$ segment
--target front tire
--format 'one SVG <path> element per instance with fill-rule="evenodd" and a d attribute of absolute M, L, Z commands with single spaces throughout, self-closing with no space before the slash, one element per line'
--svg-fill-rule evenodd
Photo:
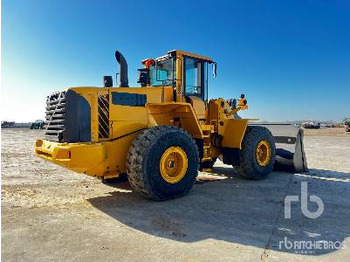
<path fill-rule="evenodd" d="M 259 126 L 248 126 L 246 133 L 242 142 L 242 148 L 239 153 L 240 161 L 240 166 L 236 168 L 241 176 L 247 179 L 260 180 L 266 178 L 268 174 L 272 171 L 275 161 L 276 151 L 274 139 L 271 133 L 267 128 Z"/>
<path fill-rule="evenodd" d="M 199 159 L 197 145 L 189 134 L 182 129 L 172 126 L 159 126 L 143 131 L 133 142 L 129 150 L 126 164 L 129 182 L 134 190 L 149 198 L 156 200 L 167 200 L 182 196 L 189 192 L 195 182 L 198 172 L 198 167 Z"/>

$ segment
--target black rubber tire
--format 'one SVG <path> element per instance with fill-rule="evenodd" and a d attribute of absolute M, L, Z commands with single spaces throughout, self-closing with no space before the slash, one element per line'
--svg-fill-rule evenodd
<path fill-rule="evenodd" d="M 210 161 L 201 162 L 199 166 L 199 170 L 201 171 L 203 169 L 212 169 L 217 159 L 217 157 L 214 158 Z"/>
<path fill-rule="evenodd" d="M 276 151 L 275 142 L 273 137 L 271 133 L 267 128 L 259 126 L 248 126 L 244 138 L 242 142 L 242 148 L 239 153 L 240 161 L 240 167 L 235 167 L 240 175 L 246 179 L 259 180 L 266 178 L 268 174 L 272 171 L 274 166 L 276 155 Z M 255 154 L 257 146 L 261 140 L 266 140 L 270 144 L 271 152 L 270 162 L 265 166 L 260 166 L 257 161 Z"/>
<path fill-rule="evenodd" d="M 159 126 L 143 131 L 133 142 L 128 152 L 126 165 L 129 182 L 135 191 L 149 198 L 156 200 L 166 200 L 176 198 L 184 195 L 190 191 L 195 181 L 198 174 L 199 155 L 197 145 L 190 135 L 183 129 L 172 126 Z M 166 182 L 161 176 L 159 168 L 159 163 L 162 155 L 170 146 L 180 146 L 185 152 L 188 159 L 188 167 L 185 175 L 183 179 L 177 183 L 173 184 Z"/>

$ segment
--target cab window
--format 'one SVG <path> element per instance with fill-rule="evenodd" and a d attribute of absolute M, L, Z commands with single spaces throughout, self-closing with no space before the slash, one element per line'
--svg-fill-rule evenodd
<path fill-rule="evenodd" d="M 175 75 L 174 60 L 173 58 L 169 58 L 164 60 L 158 61 L 155 62 L 155 65 L 150 67 L 150 82 L 151 86 L 175 86 Z"/>
<path fill-rule="evenodd" d="M 196 96 L 202 98 L 203 102 L 207 100 L 207 85 L 208 80 L 207 76 L 208 72 L 207 63 L 201 60 L 189 57 L 185 57 L 184 65 L 184 78 L 185 92 L 185 96 Z"/>

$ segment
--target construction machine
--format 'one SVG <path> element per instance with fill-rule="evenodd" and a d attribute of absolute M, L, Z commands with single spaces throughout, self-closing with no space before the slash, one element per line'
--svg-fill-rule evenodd
<path fill-rule="evenodd" d="M 274 136 L 269 127 L 259 124 L 250 124 L 248 119 L 243 119 L 238 116 L 238 111 L 248 109 L 248 104 L 244 94 L 238 99 L 208 99 L 208 81 L 210 64 L 216 76 L 217 65 L 211 58 L 178 50 L 172 50 L 165 55 L 154 59 L 148 58 L 142 61 L 143 68 L 138 70 L 140 87 L 129 87 L 127 62 L 119 50 L 114 53 L 120 68 L 118 86 L 113 86 L 113 78 L 105 75 L 103 87 L 74 87 L 48 95 L 46 103 L 46 139 L 36 141 L 35 149 L 36 155 L 70 170 L 103 179 L 111 179 L 126 174 L 133 189 L 147 197 L 157 200 L 171 199 L 184 195 L 192 188 L 199 170 L 211 168 L 218 157 L 225 164 L 232 165 L 244 178 L 257 180 L 265 178 L 274 168 L 279 151 L 288 164 L 298 171 L 305 171 L 306 163 L 302 143 L 302 134 L 297 129 L 294 134 L 286 136 L 278 135 Z M 277 142 L 296 146 L 294 152 L 276 148 Z"/>
<path fill-rule="evenodd" d="M 350 121 L 346 121 L 344 124 L 345 126 L 346 132 L 350 132 Z"/>
<path fill-rule="evenodd" d="M 43 128 L 45 124 L 46 123 L 42 120 L 37 120 L 34 122 L 30 123 L 30 124 L 29 128 L 32 129 L 43 129 Z"/>

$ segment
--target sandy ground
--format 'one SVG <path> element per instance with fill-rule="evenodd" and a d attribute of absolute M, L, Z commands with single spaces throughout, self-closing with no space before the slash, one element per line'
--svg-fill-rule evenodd
<path fill-rule="evenodd" d="M 155 202 L 143 199 L 133 192 L 126 181 L 110 186 L 103 184 L 98 180 L 68 171 L 35 157 L 33 153 L 33 141 L 42 135 L 42 132 L 22 129 L 2 129 L 1 169 L 2 229 L 2 260 L 7 261 L 114 261 L 118 260 L 135 261 L 194 261 L 198 260 L 211 261 L 252 261 L 256 260 L 271 261 L 287 260 L 292 261 L 350 261 L 350 134 L 307 133 L 305 140 L 306 153 L 310 171 L 304 174 L 273 172 L 265 181 L 245 181 L 235 174 L 232 168 L 217 162 L 211 174 L 221 179 L 214 182 L 198 182 L 187 196 L 167 202 Z M 319 218 L 311 219 L 304 216 L 300 208 L 300 203 L 293 203 L 291 219 L 284 219 L 284 198 L 288 195 L 300 195 L 300 182 L 308 181 L 308 194 L 320 197 L 324 204 L 325 210 Z M 345 248 L 341 250 L 312 248 L 308 249 L 290 249 L 282 244 L 285 238 L 289 241 L 344 241 Z M 317 210 L 316 205 L 310 201 L 309 210 Z M 208 174 L 200 174 L 204 177 Z"/>

